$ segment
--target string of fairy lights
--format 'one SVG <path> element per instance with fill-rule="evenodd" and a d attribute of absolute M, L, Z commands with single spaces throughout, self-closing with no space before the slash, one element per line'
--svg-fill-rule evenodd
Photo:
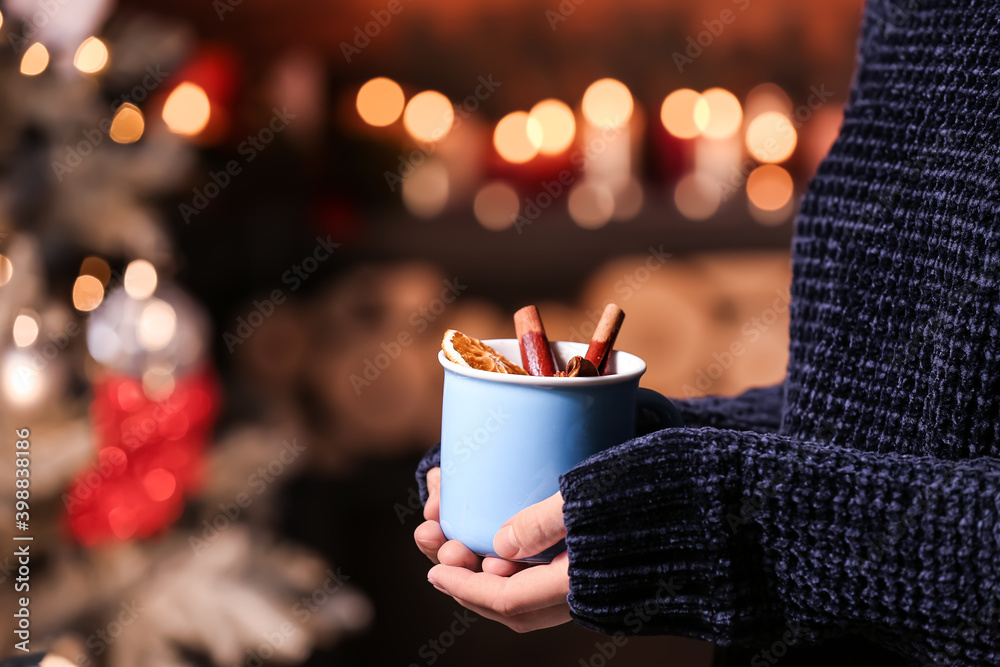
<path fill-rule="evenodd" d="M 113 286 L 112 282 L 120 283 L 126 296 L 141 306 L 136 325 L 136 343 L 147 352 L 154 353 L 165 348 L 173 340 L 178 328 L 178 316 L 171 304 L 154 296 L 159 281 L 156 269 L 150 262 L 141 259 L 130 262 L 122 275 L 116 276 L 106 261 L 96 256 L 89 256 L 81 262 L 80 273 L 72 287 L 72 302 L 75 309 L 85 314 L 93 311 L 104 301 L 108 289 Z M 33 350 L 40 342 L 41 322 L 40 314 L 30 309 L 22 309 L 14 319 L 11 333 L 14 347 L 0 362 L 0 390 L 7 401 L 14 405 L 23 407 L 37 403 L 46 390 L 46 375 L 37 371 L 37 356 L 46 354 L 46 350 Z M 116 337 L 104 335 L 88 341 L 88 347 L 95 358 L 104 362 L 102 348 L 118 342 Z M 14 275 L 14 266 L 8 257 L 0 255 L 0 287 L 9 282 Z M 157 375 L 159 368 L 150 368 L 143 376 L 144 387 L 164 384 Z"/>
<path fill-rule="evenodd" d="M 743 103 L 727 89 L 713 88 L 700 92 L 689 89 L 674 90 L 660 103 L 660 122 L 670 136 L 686 145 L 685 151 L 693 154 L 693 162 L 673 186 L 673 203 L 682 215 L 695 221 L 711 218 L 735 189 L 744 191 L 751 215 L 762 225 L 780 225 L 793 213 L 795 186 L 790 172 L 782 165 L 794 155 L 799 139 L 797 118 L 789 96 L 777 84 L 765 83 L 752 89 Z M 592 83 L 583 93 L 576 111 L 561 99 L 544 99 L 528 109 L 509 112 L 493 125 L 491 148 L 497 157 L 513 166 L 529 166 L 540 156 L 557 156 L 574 150 L 586 150 L 586 157 L 578 163 L 584 173 L 567 188 L 566 205 L 569 215 L 580 227 L 599 228 L 613 220 L 626 220 L 636 216 L 643 207 L 643 184 L 636 178 L 637 142 L 644 130 L 644 113 L 625 84 L 607 77 Z M 426 154 L 403 176 L 402 201 L 411 214 L 423 218 L 437 217 L 458 198 L 452 189 L 447 155 L 462 152 L 440 150 L 453 139 L 457 107 L 467 117 L 469 110 L 437 91 L 425 90 L 406 98 L 402 85 L 388 78 L 379 76 L 364 83 L 357 91 L 355 106 L 360 119 L 373 128 L 388 128 L 400 122 L 407 137 Z M 471 198 L 472 212 L 482 226 L 497 231 L 513 227 L 535 201 L 508 179 L 494 179 L 480 185 Z M 600 141 L 599 152 L 585 149 Z"/>
<path fill-rule="evenodd" d="M 199 135 L 208 124 L 211 114 L 211 103 L 205 90 L 195 83 L 185 81 L 175 86 L 164 101 L 161 113 L 164 123 L 174 133 L 190 137 Z M 115 111 L 109 131 L 110 138 L 117 143 L 124 144 L 134 143 L 140 139 L 145 131 L 146 121 L 144 114 L 136 105 L 126 102 L 119 105 Z M 92 75 L 100 74 L 109 63 L 109 51 L 107 45 L 97 37 L 93 36 L 84 40 L 76 50 L 73 60 L 74 67 L 82 73 Z M 51 63 L 48 49 L 39 41 L 26 48 L 20 63 L 20 74 L 31 77 L 41 75 Z M 0 15 L 0 26 L 2 26 L 2 15 Z"/>

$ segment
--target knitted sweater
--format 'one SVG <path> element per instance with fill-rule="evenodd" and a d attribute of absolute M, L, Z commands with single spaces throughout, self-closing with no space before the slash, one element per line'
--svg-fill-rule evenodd
<path fill-rule="evenodd" d="M 572 615 L 582 625 L 607 633 L 683 635 L 758 650 L 750 664 L 796 664 L 789 647 L 825 642 L 843 646 L 869 641 L 916 664 L 1000 665 L 1000 307 L 1000 4 L 993 0 L 869 0 L 865 13 L 857 74 L 839 137 L 811 183 L 797 219 L 794 244 L 789 367 L 785 384 L 732 398 L 677 401 L 687 426 L 656 431 L 593 456 L 562 476 Z M 434 449 L 419 467 L 418 480 L 438 458 Z"/>

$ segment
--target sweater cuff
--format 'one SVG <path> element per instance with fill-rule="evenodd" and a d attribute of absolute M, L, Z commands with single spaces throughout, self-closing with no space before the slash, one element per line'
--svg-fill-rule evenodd
<path fill-rule="evenodd" d="M 781 613 L 760 613 L 769 609 L 767 584 L 747 571 L 746 562 L 761 562 L 749 553 L 760 548 L 749 525 L 735 529 L 731 518 L 740 516 L 739 440 L 756 435 L 710 429 L 668 429 L 616 446 L 588 459 L 560 477 L 569 564 L 570 590 L 568 600 L 573 618 L 583 626 L 609 634 L 680 635 L 728 645 L 736 638 L 771 631 Z"/>
<path fill-rule="evenodd" d="M 428 497 L 428 492 L 426 480 L 427 473 L 431 468 L 440 466 L 440 443 L 427 452 L 420 462 L 416 471 L 415 476 L 418 485 L 419 495 L 422 504 L 425 505 Z"/>

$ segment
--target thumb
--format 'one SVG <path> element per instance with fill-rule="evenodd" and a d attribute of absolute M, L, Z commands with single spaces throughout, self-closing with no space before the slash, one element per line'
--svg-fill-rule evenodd
<path fill-rule="evenodd" d="M 508 559 L 524 558 L 535 555 L 559 542 L 566 534 L 562 511 L 563 499 L 559 492 L 545 500 L 530 506 L 519 512 L 506 522 L 495 535 L 493 543 L 494 549 L 499 556 Z"/>

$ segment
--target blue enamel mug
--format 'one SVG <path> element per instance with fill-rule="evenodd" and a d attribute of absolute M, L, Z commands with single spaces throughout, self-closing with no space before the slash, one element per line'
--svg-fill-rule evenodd
<path fill-rule="evenodd" d="M 521 510 L 558 492 L 558 477 L 595 453 L 635 437 L 637 413 L 650 410 L 662 427 L 683 425 L 677 409 L 662 395 L 638 386 L 647 364 L 633 354 L 613 350 L 603 377 L 560 378 L 513 375 L 482 371 L 458 365 L 439 352 L 439 361 L 444 369 L 441 447 L 441 487 L 440 524 L 446 537 L 460 541 L 480 556 L 497 556 L 492 547 L 494 535 L 507 520 Z M 574 356 L 586 354 L 587 343 L 555 342 L 549 344 L 561 369 Z M 520 364 L 519 344 L 515 338 L 483 341 L 508 359 Z M 562 542 L 525 562 L 549 562 L 565 548 Z"/>

